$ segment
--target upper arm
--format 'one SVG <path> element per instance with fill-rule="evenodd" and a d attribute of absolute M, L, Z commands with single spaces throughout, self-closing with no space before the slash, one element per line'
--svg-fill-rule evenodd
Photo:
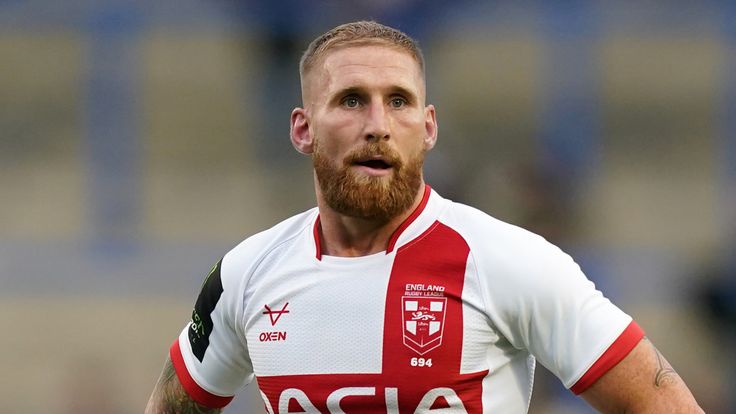
<path fill-rule="evenodd" d="M 625 358 L 603 375 L 581 395 L 590 405 L 603 413 L 703 413 L 687 386 L 671 366 L 647 338 L 643 338 Z"/>
<path fill-rule="evenodd" d="M 494 260 L 482 265 L 480 273 L 488 311 L 495 328 L 517 349 L 525 349 L 560 379 L 567 388 L 573 388 L 574 392 L 590 383 L 619 360 L 634 347 L 643 334 L 631 317 L 610 302 L 585 276 L 577 264 L 559 249 L 536 236 L 526 236 L 522 233 L 505 239 L 506 250 L 498 248 L 489 255 Z"/>
<path fill-rule="evenodd" d="M 658 369 L 658 363 L 664 363 L 649 342 L 640 340 L 645 334 L 632 319 L 607 299 L 584 274 L 572 258 L 540 238 L 509 231 L 508 236 L 495 250 L 485 249 L 486 256 L 477 258 L 485 272 L 480 272 L 487 308 L 496 328 L 518 349 L 526 349 L 576 394 L 583 393 L 584 398 L 594 406 L 607 412 L 630 412 L 617 409 L 636 407 L 639 401 L 655 401 L 651 397 L 672 395 L 695 404 L 690 393 L 678 377 L 674 380 L 666 369 Z M 659 386 L 654 386 L 655 373 L 659 373 Z"/>
<path fill-rule="evenodd" d="M 169 413 L 194 414 L 217 414 L 223 411 L 219 408 L 210 408 L 200 404 L 191 397 L 184 388 L 177 376 L 171 359 L 167 358 L 163 370 L 146 407 L 145 414 L 165 414 Z"/>
<path fill-rule="evenodd" d="M 161 378 L 167 386 L 174 387 L 177 392 L 182 391 L 191 401 L 195 401 L 203 407 L 221 408 L 228 404 L 239 389 L 253 378 L 253 372 L 242 328 L 242 306 L 243 299 L 241 285 L 240 266 L 228 255 L 214 266 L 203 283 L 192 314 L 192 319 L 182 331 L 171 347 L 165 373 L 172 378 Z"/>

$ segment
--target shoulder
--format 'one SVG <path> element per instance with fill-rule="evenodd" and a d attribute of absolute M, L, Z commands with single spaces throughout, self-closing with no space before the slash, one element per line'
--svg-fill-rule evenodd
<path fill-rule="evenodd" d="M 294 242 L 298 237 L 303 236 L 305 232 L 311 231 L 310 227 L 313 223 L 317 214 L 318 209 L 314 208 L 291 217 L 279 223 L 268 229 L 248 237 L 226 253 L 222 260 L 223 278 L 227 274 L 229 279 L 241 279 L 245 277 L 265 259 L 284 246 Z"/>
<path fill-rule="evenodd" d="M 524 290 L 543 290 L 550 294 L 565 285 L 571 277 L 576 280 L 581 276 L 580 268 L 569 255 L 556 246 L 537 234 L 495 218 L 475 208 L 448 200 L 448 205 L 440 216 L 440 221 L 460 234 L 469 246 L 470 260 L 482 284 L 492 284 L 495 291 Z"/>
<path fill-rule="evenodd" d="M 548 242 L 541 236 L 515 225 L 500 220 L 476 208 L 461 203 L 445 200 L 447 204 L 439 218 L 439 221 L 456 231 L 464 238 L 474 252 L 502 256 L 533 255 L 553 251 L 560 251 L 557 247 Z"/>

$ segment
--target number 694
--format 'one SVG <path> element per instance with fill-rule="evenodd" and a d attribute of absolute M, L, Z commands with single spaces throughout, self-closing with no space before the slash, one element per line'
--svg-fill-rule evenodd
<path fill-rule="evenodd" d="M 414 367 L 431 367 L 432 365 L 432 359 L 430 358 L 424 359 L 426 358 L 412 357 L 410 361 L 410 365 Z"/>

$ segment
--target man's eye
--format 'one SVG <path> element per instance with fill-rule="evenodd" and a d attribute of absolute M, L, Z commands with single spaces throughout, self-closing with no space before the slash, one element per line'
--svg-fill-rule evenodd
<path fill-rule="evenodd" d="M 345 99 L 344 99 L 343 103 L 346 107 L 350 108 L 354 108 L 358 107 L 360 102 L 359 101 L 356 97 L 349 97 Z"/>
<path fill-rule="evenodd" d="M 399 108 L 403 107 L 406 103 L 406 100 L 402 98 L 393 98 L 391 101 L 391 106 L 395 108 Z"/>

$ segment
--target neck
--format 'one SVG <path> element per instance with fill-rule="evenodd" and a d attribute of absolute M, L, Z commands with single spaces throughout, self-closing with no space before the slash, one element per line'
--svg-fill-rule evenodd
<path fill-rule="evenodd" d="M 425 185 L 423 181 L 410 208 L 387 221 L 365 219 L 347 216 L 337 212 L 329 207 L 317 187 L 317 201 L 320 214 L 320 225 L 319 234 L 322 254 L 331 256 L 350 257 L 358 257 L 380 252 L 388 249 L 389 240 L 398 227 L 402 224 L 421 203 L 424 193 Z"/>

